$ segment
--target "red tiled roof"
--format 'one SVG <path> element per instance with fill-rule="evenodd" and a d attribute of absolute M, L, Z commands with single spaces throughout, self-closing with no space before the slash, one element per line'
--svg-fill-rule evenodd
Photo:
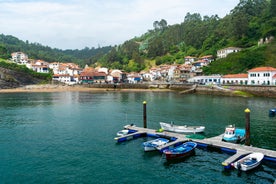
<path fill-rule="evenodd" d="M 93 76 L 106 76 L 108 75 L 104 72 L 95 72 L 94 71 Z"/>
<path fill-rule="evenodd" d="M 67 74 L 54 74 L 55 77 L 69 77 L 71 75 Z"/>
<path fill-rule="evenodd" d="M 222 78 L 248 78 L 248 74 L 230 74 L 222 76 Z"/>
<path fill-rule="evenodd" d="M 108 75 L 104 72 L 97 72 L 89 71 L 91 72 L 84 71 L 86 72 L 83 72 L 79 75 L 82 76 L 91 76 L 89 77 L 98 76 L 106 76 Z"/>
<path fill-rule="evenodd" d="M 85 72 L 80 73 L 80 76 L 93 76 L 93 72 L 89 72 L 83 71 Z"/>
<path fill-rule="evenodd" d="M 249 72 L 258 72 L 271 71 L 276 71 L 276 68 L 270 67 L 256 67 L 258 68 L 254 68 L 250 70 L 247 71 Z"/>

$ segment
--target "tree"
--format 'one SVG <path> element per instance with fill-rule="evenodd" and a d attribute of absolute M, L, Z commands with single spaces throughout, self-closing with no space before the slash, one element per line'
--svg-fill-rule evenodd
<path fill-rule="evenodd" d="M 160 20 L 162 21 L 154 21 L 153 26 L 155 31 L 161 30 L 162 32 L 166 27 L 167 29 L 167 21 L 163 19 Z"/>
<path fill-rule="evenodd" d="M 270 12 L 272 17 L 276 17 L 276 0 L 270 0 Z"/>
<path fill-rule="evenodd" d="M 0 45 L 0 58 L 4 59 L 8 59 L 10 56 L 6 48 L 7 47 L 5 47 L 2 45 Z"/>
<path fill-rule="evenodd" d="M 160 29 L 163 30 L 167 27 L 167 21 L 163 19 L 161 19 L 161 21 L 159 23 Z"/>

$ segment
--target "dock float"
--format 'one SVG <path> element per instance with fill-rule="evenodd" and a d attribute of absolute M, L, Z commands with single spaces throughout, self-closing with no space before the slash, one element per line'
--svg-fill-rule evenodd
<path fill-rule="evenodd" d="M 260 152 L 264 154 L 264 160 L 276 163 L 276 151 L 260 148 L 238 144 L 231 143 L 222 141 L 222 134 L 218 136 L 199 140 L 198 139 L 186 138 L 184 134 L 182 134 L 171 132 L 163 131 L 165 132 L 158 132 L 153 129 L 143 128 L 135 126 L 130 125 L 126 125 L 124 128 L 129 130 L 133 130 L 135 132 L 123 136 L 114 138 L 118 142 L 122 142 L 133 139 L 141 137 L 165 137 L 171 140 L 168 144 L 158 147 L 156 149 L 163 153 L 163 150 L 171 146 L 176 146 L 183 143 L 183 142 L 190 141 L 196 142 L 198 144 L 197 147 L 200 148 L 222 152 L 224 152 L 233 155 L 221 163 L 224 167 L 226 169 L 230 168 L 232 163 L 244 156 L 249 154 L 253 152 Z"/>

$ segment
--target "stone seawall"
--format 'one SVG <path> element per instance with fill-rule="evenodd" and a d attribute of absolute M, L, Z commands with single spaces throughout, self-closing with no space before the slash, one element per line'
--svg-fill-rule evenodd
<path fill-rule="evenodd" d="M 219 95 L 236 96 L 234 92 L 236 91 L 240 91 L 245 92 L 251 94 L 255 96 L 276 98 L 276 86 L 265 86 L 233 85 L 226 85 L 219 87 L 215 86 L 203 85 L 199 85 L 195 87 L 194 93 L 199 94 L 215 95 Z M 147 84 L 141 83 L 143 84 L 85 84 L 89 87 L 93 88 L 122 89 L 168 89 L 181 92 L 187 90 L 191 89 L 195 86 L 192 84 Z"/>
<path fill-rule="evenodd" d="M 276 86 L 264 86 L 242 85 L 227 85 L 226 88 L 233 90 L 237 90 L 246 92 L 255 95 L 253 96 L 269 97 L 276 98 Z"/>
<path fill-rule="evenodd" d="M 195 93 L 199 94 L 218 95 L 236 96 L 238 95 L 234 92 L 237 91 L 239 91 L 244 92 L 248 94 L 250 94 L 254 96 L 265 97 L 276 98 L 276 86 L 266 86 L 240 85 L 226 85 L 219 87 L 215 86 L 201 85 L 196 87 Z"/>

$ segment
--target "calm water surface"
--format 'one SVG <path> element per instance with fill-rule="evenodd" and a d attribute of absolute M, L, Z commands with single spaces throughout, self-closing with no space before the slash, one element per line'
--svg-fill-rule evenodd
<path fill-rule="evenodd" d="M 196 149 L 196 155 L 178 163 L 167 163 L 164 157 L 158 152 L 145 153 L 141 144 L 150 138 L 141 138 L 118 144 L 114 139 L 116 132 L 122 129 L 124 125 L 132 123 L 143 127 L 143 101 L 147 101 L 147 114 L 148 128 L 158 129 L 160 121 L 173 121 L 177 124 L 206 125 L 205 137 L 211 137 L 221 134 L 227 124 L 235 124 L 240 127 L 244 127 L 245 123 L 244 109 L 249 108 L 251 112 L 251 142 L 253 146 L 276 150 L 276 118 L 268 118 L 268 109 L 276 106 L 276 99 L 262 98 L 219 97 L 200 95 L 181 95 L 171 92 L 131 92 L 127 93 L 113 92 L 94 93 L 82 92 L 62 92 L 60 93 L 22 93 L 0 94 L 0 183 L 26 183 L 30 184 L 37 183 L 142 183 L 231 183 L 274 183 L 276 176 L 276 165 L 271 163 L 265 163 L 254 171 L 239 174 L 235 169 L 230 172 L 224 172 L 221 162 L 228 158 L 227 154 Z"/>

